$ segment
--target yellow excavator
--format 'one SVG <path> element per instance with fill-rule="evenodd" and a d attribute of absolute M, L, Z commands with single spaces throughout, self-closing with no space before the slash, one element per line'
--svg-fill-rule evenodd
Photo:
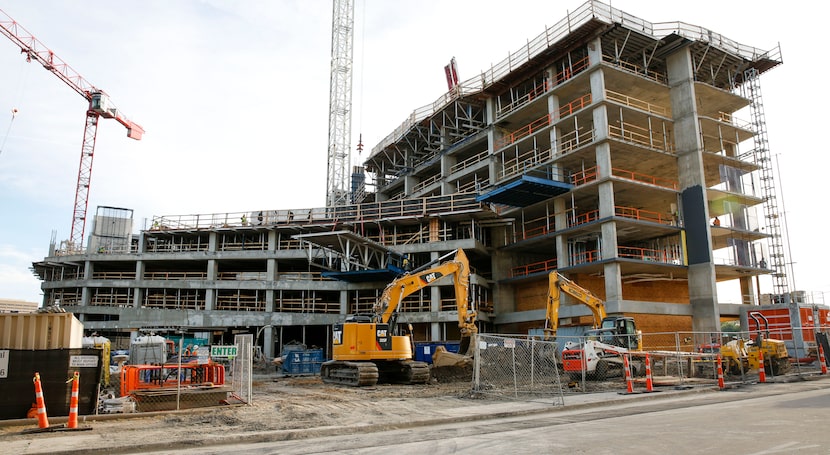
<path fill-rule="evenodd" d="M 476 312 L 468 303 L 469 291 L 469 262 L 463 250 L 458 249 L 396 279 L 388 285 L 375 305 L 373 314 L 349 316 L 345 322 L 334 324 L 332 333 L 333 359 L 323 363 L 321 367 L 322 382 L 353 386 L 372 386 L 379 382 L 386 383 L 419 384 L 429 382 L 430 372 L 428 363 L 413 360 L 414 344 L 411 325 L 408 325 L 408 333 L 399 335 L 403 328 L 397 325 L 398 308 L 404 298 L 448 275 L 453 276 L 461 339 L 461 352 L 466 352 L 469 348 L 471 336 L 478 331 L 475 324 Z"/>
<path fill-rule="evenodd" d="M 559 322 L 559 310 L 561 299 L 561 292 L 565 292 L 573 297 L 581 303 L 589 307 L 593 316 L 593 328 L 596 329 L 603 325 L 603 321 L 607 318 L 604 302 L 589 291 L 585 289 L 568 279 L 562 276 L 557 271 L 552 271 L 549 275 L 549 286 L 546 310 L 546 317 L 544 331 L 544 340 L 555 340 Z"/>
<path fill-rule="evenodd" d="M 544 333 L 544 340 L 552 340 L 556 338 L 559 320 L 559 310 L 562 292 L 566 293 L 589 308 L 593 316 L 593 328 L 586 333 L 586 338 L 583 343 L 567 342 L 562 353 L 563 370 L 573 376 L 581 376 L 583 371 L 592 377 L 599 379 L 605 379 L 610 371 L 616 369 L 622 371 L 623 364 L 620 355 L 633 350 L 642 350 L 641 337 L 633 318 L 620 316 L 608 316 L 603 301 L 584 288 L 554 271 L 549 274 L 549 286 Z M 640 370 L 639 365 L 634 365 L 634 370 Z"/>

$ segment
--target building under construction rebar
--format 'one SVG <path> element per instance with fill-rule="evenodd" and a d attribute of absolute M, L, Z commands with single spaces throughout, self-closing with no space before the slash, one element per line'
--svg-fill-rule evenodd
<path fill-rule="evenodd" d="M 374 147 L 363 165 L 355 170 L 353 204 L 318 208 L 154 217 L 150 228 L 131 235 L 132 211 L 110 208 L 98 217 L 85 254 L 54 252 L 33 267 L 43 283 L 44 305 L 57 304 L 79 316 L 87 329 L 116 338 L 132 331 L 179 327 L 209 335 L 214 343 L 238 333 L 255 333 L 270 357 L 291 341 L 330 348 L 330 325 L 350 314 L 368 313 L 388 282 L 402 272 L 403 257 L 418 267 L 462 247 L 472 263 L 471 294 L 483 332 L 524 333 L 543 327 L 549 272 L 555 269 L 604 299 L 609 314 L 633 316 L 643 332 L 717 331 L 721 316 L 737 317 L 740 305 L 718 303 L 716 283 L 738 280 L 745 304 L 758 304 L 757 276 L 772 275 L 775 293 L 788 292 L 759 82 L 760 75 L 782 63 L 779 48 L 761 50 L 735 42 L 713 31 L 679 22 L 653 24 L 602 3 L 589 1 L 484 73 L 457 84 L 431 104 L 414 111 L 403 124 Z M 412 294 L 401 303 L 399 321 L 413 323 L 417 341 L 458 339 L 453 288 L 449 282 Z M 560 309 L 560 334 L 575 333 L 592 322 L 586 307 L 566 304 Z M 746 107 L 752 114 L 748 122 L 732 115 Z"/>

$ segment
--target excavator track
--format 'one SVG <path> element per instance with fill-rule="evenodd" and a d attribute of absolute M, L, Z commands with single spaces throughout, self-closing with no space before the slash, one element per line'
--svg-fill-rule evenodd
<path fill-rule="evenodd" d="M 428 382 L 430 378 L 430 374 L 429 365 L 424 362 L 407 360 L 401 361 L 390 361 L 378 362 L 379 378 L 378 382 L 384 383 L 405 384 L 424 384 Z"/>
<path fill-rule="evenodd" d="M 377 384 L 379 376 L 379 371 L 377 365 L 372 362 L 360 362 L 338 361 L 334 360 L 326 362 L 321 365 L 321 379 L 325 383 L 344 385 L 355 387 L 359 387 L 372 386 Z"/>

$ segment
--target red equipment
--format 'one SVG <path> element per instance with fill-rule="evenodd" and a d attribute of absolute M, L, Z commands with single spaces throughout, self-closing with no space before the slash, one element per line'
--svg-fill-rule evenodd
<path fill-rule="evenodd" d="M 66 249 L 70 251 L 82 251 L 93 158 L 99 117 L 113 118 L 127 128 L 127 137 L 140 140 L 144 132 L 142 127 L 126 118 L 110 101 L 107 94 L 90 83 L 3 11 L 0 9 L 0 32 L 19 46 L 27 61 L 35 60 L 87 100 L 89 104 L 86 113 L 86 123 L 81 153 L 70 238 Z"/>

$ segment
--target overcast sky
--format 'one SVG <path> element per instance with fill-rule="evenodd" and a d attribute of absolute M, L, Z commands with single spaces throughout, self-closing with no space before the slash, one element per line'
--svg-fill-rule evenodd
<path fill-rule="evenodd" d="M 135 233 L 154 215 L 175 215 L 315 207 L 325 206 L 331 18 L 330 0 L 148 0 L 137 2 L 102 0 L 5 0 L 1 8 L 95 86 L 108 92 L 118 109 L 147 130 L 143 141 L 128 140 L 124 127 L 112 120 L 100 121 L 89 198 L 90 221 L 98 205 L 134 209 Z M 825 128 L 827 93 L 822 86 L 828 64 L 815 54 L 819 31 L 825 26 L 820 13 L 793 1 L 786 9 L 779 1 L 731 2 L 704 0 L 693 2 L 651 2 L 614 0 L 610 5 L 650 22 L 681 21 L 710 29 L 738 42 L 766 50 L 781 44 L 784 64 L 761 77 L 770 148 L 782 172 L 781 186 L 795 272 L 790 278 L 797 288 L 812 292 L 830 292 L 824 224 L 830 217 L 826 204 L 817 204 L 826 192 L 828 150 L 825 139 L 813 136 Z M 362 131 L 367 152 L 417 108 L 433 102 L 447 90 L 442 67 L 455 55 L 462 81 L 473 78 L 582 5 L 583 1 L 356 0 L 353 112 L 353 144 Z M 28 268 L 46 256 L 53 230 L 58 242 L 69 238 L 86 108 L 86 100 L 36 63 L 27 64 L 14 43 L 0 36 L 0 297 L 41 302 L 40 285 Z"/>

